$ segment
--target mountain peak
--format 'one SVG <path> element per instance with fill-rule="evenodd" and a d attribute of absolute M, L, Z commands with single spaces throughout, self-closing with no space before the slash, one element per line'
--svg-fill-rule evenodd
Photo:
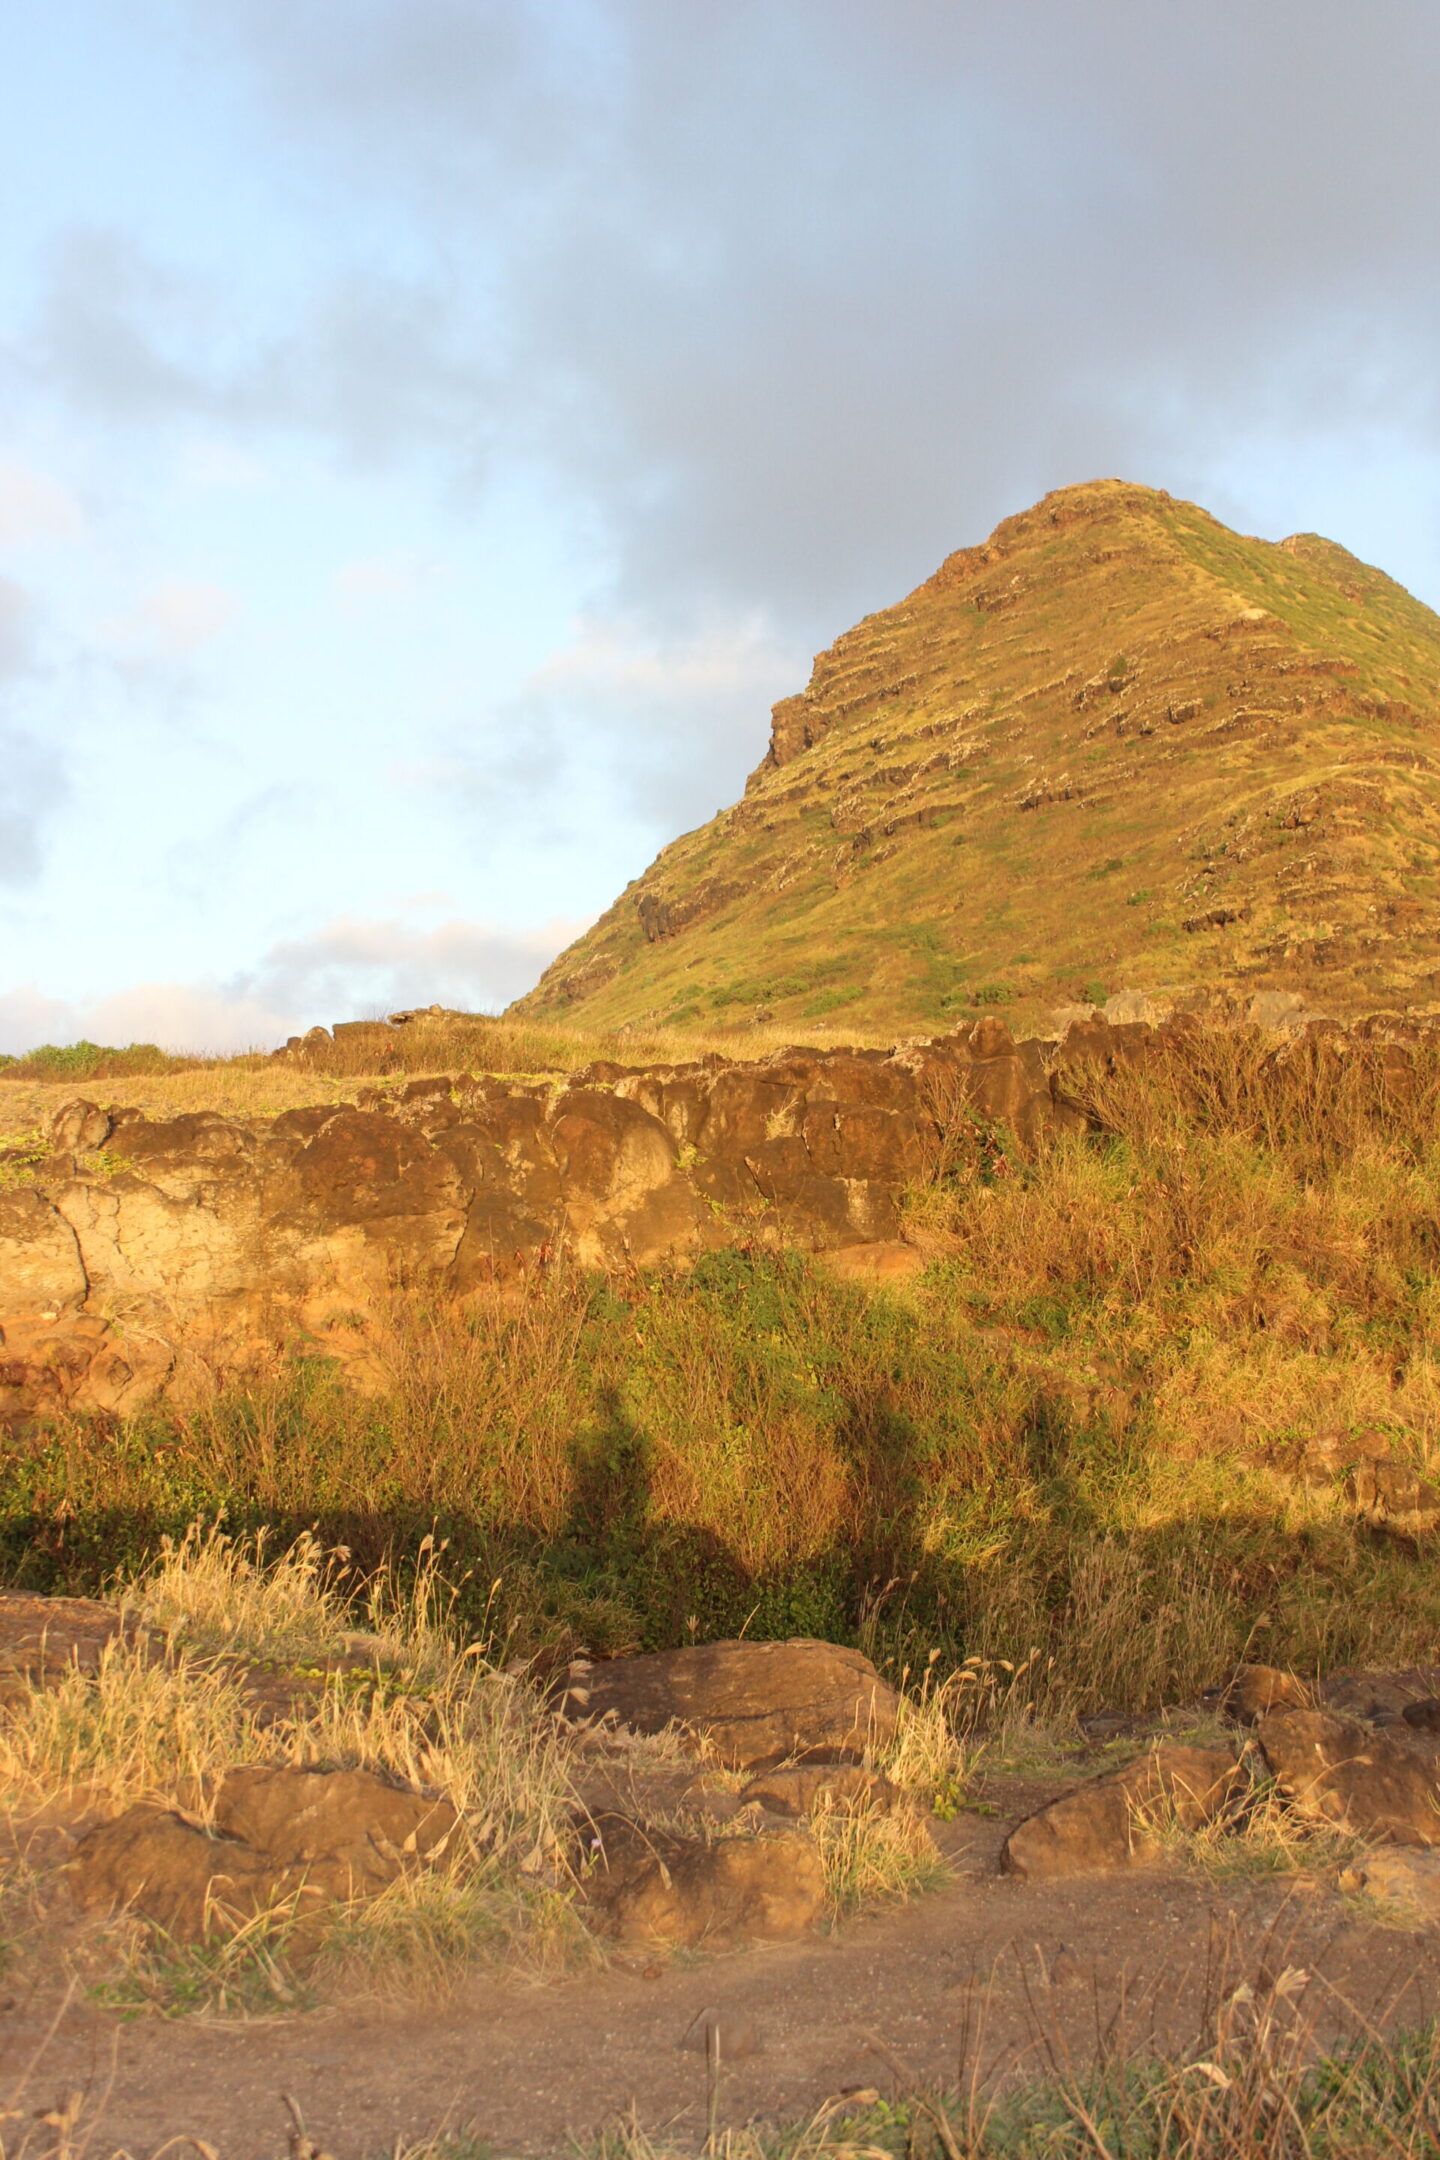
<path fill-rule="evenodd" d="M 1026 1022 L 1078 995 L 1190 985 L 1298 989 L 1335 1012 L 1397 1003 L 1426 1006 L 1440 994 L 1440 621 L 1392 580 L 1317 534 L 1272 543 L 1233 533 L 1201 507 L 1125 480 L 1100 479 L 1057 490 L 950 557 L 904 600 L 861 621 L 818 656 L 807 686 L 774 706 L 770 747 L 739 804 L 672 844 L 522 1002 L 527 1011 L 580 1011 L 599 1021 L 719 1022 L 761 1007 L 811 1033 L 848 1024 L 876 1031 L 943 1027 L 998 1004 Z"/>

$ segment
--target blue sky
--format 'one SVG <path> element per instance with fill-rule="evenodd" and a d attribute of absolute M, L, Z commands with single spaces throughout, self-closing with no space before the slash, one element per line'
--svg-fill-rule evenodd
<path fill-rule="evenodd" d="M 6 59 L 0 99 L 0 1049 L 75 1036 L 225 1048 L 408 1002 L 502 1005 L 674 835 L 734 796 L 765 745 L 770 701 L 801 685 L 814 649 L 1051 486 L 1115 472 L 1194 497 L 1248 531 L 1324 530 L 1440 604 L 1439 18 L 1431 0 L 1095 0 L 726 0 L 53 0 L 42 10 L 0 0 Z"/>

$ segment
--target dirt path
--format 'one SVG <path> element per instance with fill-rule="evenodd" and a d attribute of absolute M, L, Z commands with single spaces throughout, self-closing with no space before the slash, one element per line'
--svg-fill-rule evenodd
<path fill-rule="evenodd" d="M 312 2134 L 346 2160 L 451 2126 L 471 2126 L 501 2152 L 558 2153 L 634 2108 L 644 2126 L 692 2144 L 704 2133 L 704 2056 L 681 2047 L 689 2026 L 707 2008 L 754 2025 L 757 2051 L 724 2067 L 720 2115 L 726 2123 L 794 2116 L 847 2089 L 954 2083 L 970 2047 L 991 2067 L 1045 2069 L 1047 2046 L 1081 2063 L 1101 2044 L 1188 2045 L 1220 1991 L 1297 1965 L 1312 1975 L 1300 2008 L 1327 2035 L 1354 2028 L 1346 2008 L 1412 2023 L 1440 2006 L 1440 1949 L 1431 1937 L 1374 1925 L 1322 1884 L 1268 1877 L 1235 1886 L 1159 1869 L 1042 1888 L 998 1877 L 994 1859 L 1009 1823 L 1041 1794 L 1016 1785 L 1000 1817 L 964 1818 L 943 1833 L 958 1870 L 953 1884 L 910 1908 L 849 1923 L 834 1935 L 769 1949 L 589 1974 L 549 1987 L 486 1983 L 435 2013 L 330 2012 L 281 2025 L 224 2029 L 192 2023 L 122 2022 L 88 2007 L 71 2007 L 54 2033 L 26 2090 L 26 2108 L 51 2105 L 65 2089 L 84 2088 L 98 2114 L 90 2151 L 145 2153 L 180 2132 L 207 2139 L 228 2160 L 269 2159 L 284 2148 L 283 2091 L 296 2096 Z M 39 2003 L 11 2005 L 0 2021 L 5 2090 L 43 2038 L 47 2019 Z"/>

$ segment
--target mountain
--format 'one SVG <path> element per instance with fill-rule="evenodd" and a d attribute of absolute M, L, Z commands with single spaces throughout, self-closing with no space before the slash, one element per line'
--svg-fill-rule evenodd
<path fill-rule="evenodd" d="M 1024 1024 L 1061 1002 L 1189 986 L 1295 990 L 1330 1012 L 1440 1005 L 1440 619 L 1389 578 L 1316 534 L 1271 543 L 1234 533 L 1196 505 L 1111 479 L 1058 491 L 953 556 L 900 604 L 868 617 L 817 657 L 808 687 L 774 707 L 770 749 L 737 804 L 669 846 L 513 1010 L 610 1026 L 643 1021 L 717 1026 L 763 1013 L 808 1032 L 935 1030 L 995 1007 Z"/>

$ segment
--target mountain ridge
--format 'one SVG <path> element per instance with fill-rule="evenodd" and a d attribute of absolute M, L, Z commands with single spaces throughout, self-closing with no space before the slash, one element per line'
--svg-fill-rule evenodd
<path fill-rule="evenodd" d="M 616 1025 L 775 1017 L 814 1030 L 936 1028 L 1000 1006 L 1024 1025 L 1067 1000 L 1199 986 L 1297 990 L 1341 1014 L 1386 1004 L 1428 1011 L 1440 993 L 1440 619 L 1386 575 L 1315 533 L 1269 542 L 1235 534 L 1200 507 L 1130 482 L 1107 479 L 1057 491 L 949 557 L 902 601 L 867 616 L 818 655 L 807 686 L 774 706 L 770 744 L 737 803 L 671 844 L 511 1010 Z"/>

